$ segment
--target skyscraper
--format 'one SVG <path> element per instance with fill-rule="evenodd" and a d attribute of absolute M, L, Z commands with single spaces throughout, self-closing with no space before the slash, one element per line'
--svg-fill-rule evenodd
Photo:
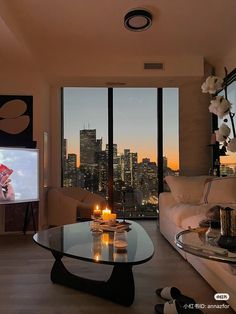
<path fill-rule="evenodd" d="M 131 179 L 131 184 L 133 188 L 137 187 L 138 180 L 137 176 L 138 168 L 138 154 L 136 153 L 130 153 L 130 157 Z"/>
<path fill-rule="evenodd" d="M 106 151 L 102 151 L 96 154 L 98 154 L 98 187 L 99 191 L 101 191 L 105 193 L 107 193 L 108 171 L 108 166 L 107 168 L 108 162 L 107 157 L 107 153 Z"/>
<path fill-rule="evenodd" d="M 80 130 L 80 164 L 81 166 L 88 165 L 92 165 L 96 163 L 96 158 L 95 154 L 98 146 L 96 139 L 96 129 L 83 129 L 85 130 Z"/>
<path fill-rule="evenodd" d="M 77 155 L 72 153 L 70 154 L 68 154 L 68 158 L 67 162 L 68 172 L 69 186 L 77 186 Z"/>
<path fill-rule="evenodd" d="M 62 162 L 63 170 L 63 186 L 69 186 L 70 184 L 68 178 L 68 168 L 67 151 L 67 139 L 63 139 L 62 146 L 62 150 L 63 164 Z"/>
<path fill-rule="evenodd" d="M 130 149 L 124 149 L 124 180 L 126 187 L 131 186 L 131 166 L 130 153 Z"/>

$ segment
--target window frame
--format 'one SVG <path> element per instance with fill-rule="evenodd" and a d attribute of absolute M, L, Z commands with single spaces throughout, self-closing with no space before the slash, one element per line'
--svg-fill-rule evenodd
<path fill-rule="evenodd" d="M 163 88 L 157 88 L 157 123 L 156 127 L 157 135 L 157 165 L 158 191 L 158 195 L 164 191 L 164 179 L 163 172 L 164 174 L 163 163 L 163 103 Z M 114 204 L 113 189 L 113 117 L 113 88 L 108 86 L 108 100 L 107 104 L 108 116 L 108 204 L 112 209 Z M 67 88 L 62 86 L 61 91 L 61 186 L 63 186 L 63 175 L 64 171 L 63 154 L 64 128 L 64 88 Z M 144 218 L 150 218 L 148 217 L 141 217 Z"/>

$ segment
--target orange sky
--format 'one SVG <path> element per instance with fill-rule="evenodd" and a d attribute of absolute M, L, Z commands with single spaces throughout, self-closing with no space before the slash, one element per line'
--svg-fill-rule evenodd
<path fill-rule="evenodd" d="M 179 162 L 178 151 L 171 151 L 170 148 L 167 147 L 165 152 L 164 154 L 167 158 L 167 166 L 172 169 L 174 170 L 178 170 L 179 168 Z M 153 162 L 157 162 L 157 157 L 156 149 L 149 150 L 148 154 L 145 150 L 141 150 L 139 147 L 138 154 L 138 162 L 141 163 L 143 158 L 148 158 Z M 69 145 L 68 149 L 69 153 L 76 153 L 77 155 L 77 165 L 79 168 L 80 163 L 79 156 L 79 152 L 75 152 L 75 150 Z M 124 148 L 123 147 L 120 151 L 118 148 L 118 153 L 123 153 Z M 133 149 L 130 149 L 132 153 L 133 152 L 137 152 Z"/>

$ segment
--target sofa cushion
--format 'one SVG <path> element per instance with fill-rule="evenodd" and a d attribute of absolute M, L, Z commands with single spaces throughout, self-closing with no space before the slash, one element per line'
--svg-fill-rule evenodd
<path fill-rule="evenodd" d="M 203 196 L 204 188 L 206 181 L 210 179 L 212 177 L 206 176 L 197 176 L 193 177 L 177 176 L 166 176 L 165 179 L 172 193 L 175 200 L 179 203 L 198 204 L 201 202 Z"/>
<path fill-rule="evenodd" d="M 165 209 L 162 214 L 163 215 L 165 216 L 176 225 L 179 227 L 183 227 L 182 225 L 182 221 L 188 218 L 192 219 L 193 216 L 199 216 L 199 220 L 198 222 L 203 219 L 204 219 L 207 211 L 211 205 L 209 204 L 199 205 L 179 203 L 175 205 Z M 187 227 L 192 225 L 190 223 Z"/>
<path fill-rule="evenodd" d="M 205 186 L 202 201 L 202 203 L 206 203 L 215 204 L 219 203 L 223 204 L 227 203 L 228 204 L 235 204 L 236 202 L 236 177 L 224 177 L 222 178 L 215 178 L 206 183 Z"/>
<path fill-rule="evenodd" d="M 202 204 L 198 205 L 190 204 L 184 204 L 178 203 L 178 204 L 171 206 L 170 207 L 163 210 L 161 210 L 161 216 L 165 216 L 177 226 L 185 229 L 189 226 L 193 227 L 197 227 L 198 226 L 200 221 L 207 218 L 206 217 L 207 213 L 209 210 L 213 205 L 209 203 L 210 204 Z M 226 204 L 218 204 L 219 206 L 224 207 L 230 207 L 234 209 L 236 209 L 236 204 L 230 204 L 224 203 Z"/>

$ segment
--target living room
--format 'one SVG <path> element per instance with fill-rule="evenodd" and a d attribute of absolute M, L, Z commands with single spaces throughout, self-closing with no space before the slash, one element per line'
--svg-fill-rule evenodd
<path fill-rule="evenodd" d="M 0 0 L 1 64 L 1 96 L 32 96 L 32 130 L 31 139 L 39 153 L 39 201 L 34 209 L 36 214 L 37 230 L 42 231 L 55 223 L 49 221 L 48 193 L 52 189 L 62 188 L 62 145 L 64 133 L 63 91 L 70 88 L 83 88 L 90 89 L 103 88 L 114 92 L 116 88 L 123 89 L 154 89 L 160 98 L 160 90 L 171 88 L 178 90 L 178 151 L 179 175 L 188 177 L 209 175 L 213 162 L 211 142 L 212 132 L 212 119 L 208 108 L 211 100 L 211 95 L 202 92 L 201 87 L 206 78 L 212 74 L 224 78 L 226 69 L 229 74 L 235 69 L 236 49 L 236 40 L 234 34 L 236 5 L 234 1 L 211 0 L 192 2 L 181 0 L 176 3 L 162 0 L 134 1 L 130 0 L 125 2 L 101 0 L 98 4 L 95 0 L 83 1 L 61 1 L 51 0 L 46 3 L 38 0 Z M 32 242 L 33 226 L 29 226 L 25 236 L 21 233 L 24 221 L 25 207 L 21 204 L 0 205 L 0 223 L 2 255 L 2 267 L 1 276 L 3 280 L 0 313 L 68 313 L 95 313 L 98 309 L 104 313 L 112 311 L 119 313 L 152 313 L 155 304 L 165 302 L 154 293 L 156 289 L 175 284 L 180 290 L 194 298 L 198 304 L 216 304 L 213 288 L 205 281 L 191 265 L 171 246 L 160 233 L 158 220 L 133 220 L 142 225 L 154 242 L 155 256 L 147 263 L 134 268 L 136 294 L 133 305 L 128 308 L 74 290 L 50 284 L 50 269 L 54 258 L 49 253 Z M 124 18 L 137 8 L 142 9 L 148 13 L 146 18 L 150 23 L 149 28 L 140 31 L 127 29 L 124 23 Z M 100 267 L 100 272 L 84 264 L 85 270 L 99 277 L 103 273 L 109 273 L 110 269 L 108 265 L 95 265 Z M 234 309 L 201 309 L 207 313 L 233 313 Z M 76 261 L 69 261 L 69 266 L 76 272 Z M 160 153 L 161 144 L 156 135 L 156 149 Z M 107 133 L 109 128 L 108 117 L 104 117 L 104 123 Z M 56 215 L 66 222 L 68 215 Z M 23 146 L 17 139 L 15 144 L 5 146 Z M 107 195 L 108 203 L 111 199 L 110 189 Z M 8 125 L 15 124 L 13 120 L 8 121 Z M 156 154 L 156 163 L 161 161 Z M 118 128 L 123 127 L 121 120 Z M 228 291 L 216 291 L 224 294 Z M 85 123 L 91 122 L 86 118 Z M 159 127 L 157 121 L 155 127 Z M 230 296 L 231 300 L 236 296 Z"/>

